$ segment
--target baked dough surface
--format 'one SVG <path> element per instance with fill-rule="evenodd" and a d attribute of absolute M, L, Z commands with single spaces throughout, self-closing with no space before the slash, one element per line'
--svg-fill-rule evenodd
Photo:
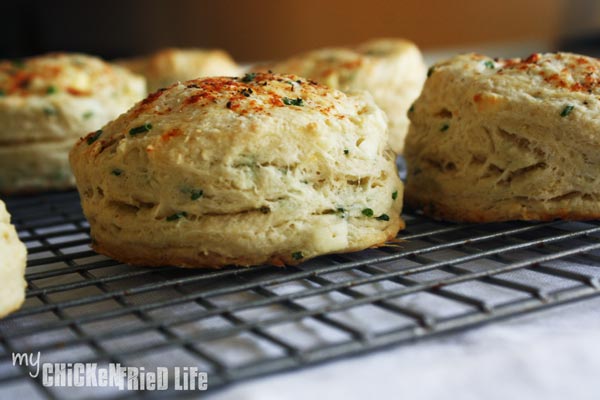
<path fill-rule="evenodd" d="M 10 224 L 10 216 L 6 209 L 5 203 L 0 200 L 0 303 L 0 318 L 18 309 L 24 303 L 26 283 L 24 275 L 26 264 L 26 247 L 19 239 L 14 226 Z"/>
<path fill-rule="evenodd" d="M 85 214 L 90 223 L 94 249 L 129 264 L 198 267 L 219 267 L 225 265 L 294 264 L 322 254 L 360 250 L 393 239 L 404 223 L 400 218 L 403 187 L 396 170 L 394 153 L 387 147 L 386 117 L 367 93 L 348 94 L 290 75 L 276 75 L 257 73 L 238 78 L 213 77 L 188 81 L 154 93 L 97 133 L 86 136 L 72 149 L 70 157 Z"/>
<path fill-rule="evenodd" d="M 405 153 L 408 167 L 406 195 L 407 203 L 433 217 L 450 220 L 479 222 L 512 220 L 593 219 L 600 217 L 600 85 L 600 62 L 596 59 L 569 53 L 534 54 L 525 59 L 507 59 L 495 60 L 479 54 L 460 55 L 433 67 L 421 95 L 410 112 L 411 126 L 407 137 Z"/>

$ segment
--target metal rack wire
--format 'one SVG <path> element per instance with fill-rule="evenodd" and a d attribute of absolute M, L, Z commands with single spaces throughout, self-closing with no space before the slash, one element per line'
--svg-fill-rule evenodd
<path fill-rule="evenodd" d="M 322 257 L 295 267 L 228 268 L 216 271 L 195 271 L 166 268 L 132 268 L 95 253 L 89 248 L 89 232 L 75 191 L 32 197 L 16 197 L 5 199 L 21 238 L 29 248 L 27 300 L 23 308 L 0 322 L 0 394 L 16 387 L 31 398 L 59 398 L 77 388 L 46 388 L 40 378 L 30 379 L 28 367 L 12 367 L 11 353 L 41 351 L 45 362 L 111 362 L 150 368 L 167 364 L 199 366 L 209 374 L 209 391 L 240 380 L 294 368 L 458 330 L 499 319 L 591 297 L 600 293 L 600 221 L 465 225 L 437 222 L 409 212 L 405 216 L 408 228 L 398 237 L 403 241 L 357 253 Z M 105 392 L 106 397 L 174 395 L 178 393 L 141 393 Z"/>

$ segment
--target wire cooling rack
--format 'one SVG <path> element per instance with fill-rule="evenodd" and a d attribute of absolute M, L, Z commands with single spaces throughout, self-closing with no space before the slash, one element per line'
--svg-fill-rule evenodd
<path fill-rule="evenodd" d="M 40 378 L 30 378 L 28 367 L 12 367 L 12 352 L 41 352 L 43 362 L 75 362 L 120 363 L 125 366 L 143 366 L 148 370 L 156 366 L 197 366 L 208 373 L 208 391 L 248 378 L 268 374 L 470 327 L 490 321 L 590 297 L 600 293 L 600 222 L 505 223 L 465 225 L 437 222 L 409 212 L 405 216 L 408 228 L 398 236 L 404 241 L 356 253 L 321 257 L 295 267 L 228 268 L 216 271 L 129 267 L 91 251 L 89 231 L 75 192 L 63 192 L 34 197 L 16 197 L 5 199 L 19 233 L 29 250 L 27 299 L 23 308 L 0 322 L 0 395 L 14 389 L 28 398 L 90 397 L 78 388 L 44 387 Z M 94 396 L 110 398 L 134 396 L 178 396 L 178 392 L 137 393 L 96 389 Z"/>

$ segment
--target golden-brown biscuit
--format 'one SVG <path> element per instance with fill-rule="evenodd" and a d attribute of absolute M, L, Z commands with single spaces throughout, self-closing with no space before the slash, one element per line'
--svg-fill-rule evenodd
<path fill-rule="evenodd" d="M 193 267 L 219 267 L 224 265 L 295 264 L 322 254 L 360 250 L 392 239 L 403 225 L 400 215 L 403 189 L 396 170 L 394 153 L 387 146 L 386 118 L 368 93 L 347 94 L 294 76 L 263 74 L 248 74 L 242 78 L 215 77 L 188 81 L 154 93 L 97 133 L 91 133 L 74 147 L 70 156 L 85 214 L 89 221 L 95 250 L 125 262 L 142 265 L 171 265 Z"/>
<path fill-rule="evenodd" d="M 434 66 L 419 98 L 410 113 L 411 125 L 407 138 L 405 152 L 408 168 L 406 195 L 407 203 L 434 217 L 457 221 L 500 221 L 509 220 L 594 219 L 600 217 L 600 96 L 600 60 L 575 54 L 557 53 L 553 54 L 534 54 L 525 59 L 495 59 L 475 54 L 460 55 Z"/>

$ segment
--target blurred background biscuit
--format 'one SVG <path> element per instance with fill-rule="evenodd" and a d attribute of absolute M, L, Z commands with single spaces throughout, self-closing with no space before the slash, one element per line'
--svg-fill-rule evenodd
<path fill-rule="evenodd" d="M 146 77 L 149 91 L 154 91 L 180 81 L 209 76 L 238 76 L 241 69 L 225 51 L 212 49 L 195 49 L 167 48 L 147 56 L 117 61 L 118 64 Z"/>
<path fill-rule="evenodd" d="M 121 67 L 109 64 L 95 57 L 79 54 L 54 53 L 25 59 L 0 62 L 0 151 L 3 155 L 0 160 L 0 192 L 16 192 L 66 188 L 74 185 L 67 160 L 68 149 L 78 138 L 99 127 L 117 116 L 146 94 L 144 78 L 135 75 Z"/>
<path fill-rule="evenodd" d="M 271 70 L 276 73 L 289 73 L 296 74 L 343 91 L 356 90 L 368 90 L 380 108 L 386 112 L 389 121 L 390 145 L 395 152 L 401 153 L 409 123 L 406 113 L 419 94 L 426 76 L 426 67 L 419 49 L 414 43 L 401 39 L 377 39 L 362 44 L 354 48 L 325 48 L 304 53 L 276 63 L 260 66 L 260 70 Z"/>

